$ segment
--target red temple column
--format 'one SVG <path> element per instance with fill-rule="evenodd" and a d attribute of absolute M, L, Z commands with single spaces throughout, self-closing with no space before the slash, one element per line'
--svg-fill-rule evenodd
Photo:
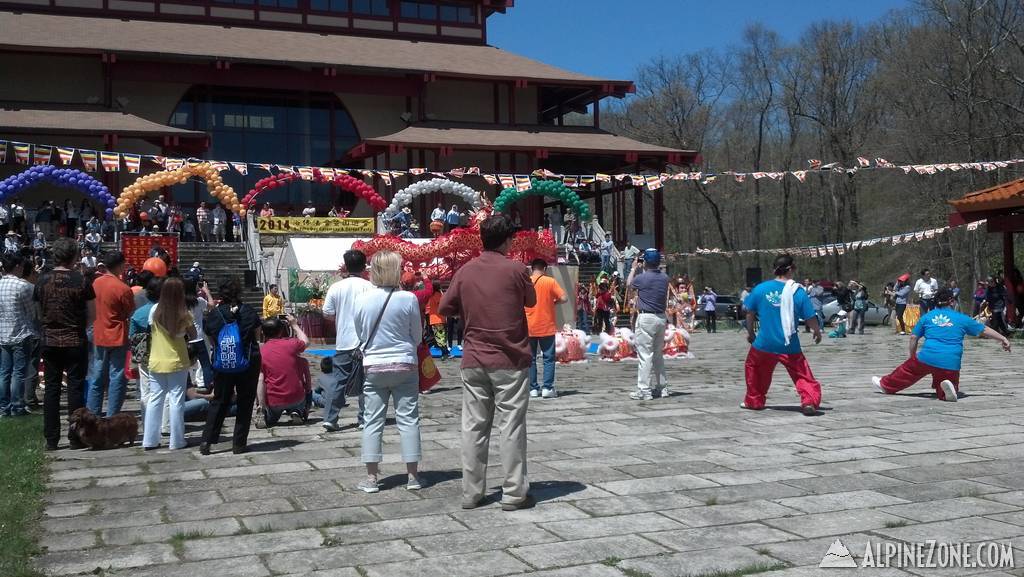
<path fill-rule="evenodd" d="M 1015 266 L 1014 259 L 1014 239 L 1012 231 L 1007 231 L 1003 233 L 1003 279 L 1007 294 L 1006 316 L 1008 324 L 1015 325 L 1017 321 L 1016 306 L 1016 288 L 1013 281 L 1013 274 Z"/>
<path fill-rule="evenodd" d="M 664 251 L 664 188 L 659 188 L 654 191 L 654 233 L 655 247 L 660 251 Z"/>

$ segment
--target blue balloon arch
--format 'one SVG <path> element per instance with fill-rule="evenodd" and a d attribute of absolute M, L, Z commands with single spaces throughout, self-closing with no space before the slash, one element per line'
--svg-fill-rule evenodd
<path fill-rule="evenodd" d="M 6 201 L 10 197 L 18 194 L 30 187 L 40 183 L 48 183 L 77 190 L 86 196 L 101 203 L 105 208 L 104 212 L 108 218 L 112 216 L 116 201 L 106 185 L 82 171 L 70 168 L 60 168 L 50 165 L 37 165 L 17 174 L 12 175 L 0 182 L 0 202 Z"/>

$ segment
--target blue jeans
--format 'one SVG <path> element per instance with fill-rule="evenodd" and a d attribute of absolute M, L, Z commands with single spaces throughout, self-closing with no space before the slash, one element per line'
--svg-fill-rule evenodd
<path fill-rule="evenodd" d="M 365 427 L 362 434 L 362 445 L 361 456 L 364 463 L 378 463 L 382 461 L 382 437 L 385 424 L 389 398 L 393 402 L 397 428 L 399 432 L 402 461 L 406 463 L 414 463 L 420 461 L 422 456 L 418 402 L 420 397 L 418 386 L 419 378 L 417 370 L 398 372 L 367 373 L 364 386 L 365 408 Z"/>
<path fill-rule="evenodd" d="M 87 408 L 96 415 L 101 415 L 104 393 L 108 394 L 108 399 L 106 416 L 110 417 L 120 412 L 126 393 L 125 365 L 127 346 L 113 347 L 107 347 L 95 346 L 89 373 L 87 403 Z"/>
<path fill-rule="evenodd" d="M 25 338 L 19 343 L 0 345 L 0 414 L 18 414 L 24 412 L 24 394 L 23 390 L 33 344 L 32 338 Z"/>
<path fill-rule="evenodd" d="M 554 388 L 555 359 L 555 335 L 543 337 L 530 337 L 531 357 L 531 364 L 529 374 L 531 389 L 536 390 L 540 389 L 537 379 L 537 365 L 536 358 L 538 347 L 541 350 L 544 364 L 543 371 L 543 388 L 550 390 Z"/>
<path fill-rule="evenodd" d="M 601 255 L 601 270 L 607 270 L 609 266 L 611 255 L 603 253 Z"/>
<path fill-rule="evenodd" d="M 267 427 L 273 427 L 279 422 L 281 417 L 286 413 L 295 412 L 299 413 L 302 417 L 308 417 L 307 400 L 308 396 L 298 403 L 290 406 L 278 407 L 266 407 L 262 409 L 264 413 L 265 421 Z"/>
<path fill-rule="evenodd" d="M 577 323 L 576 328 L 590 334 L 590 324 L 588 315 L 586 309 L 577 309 Z"/>

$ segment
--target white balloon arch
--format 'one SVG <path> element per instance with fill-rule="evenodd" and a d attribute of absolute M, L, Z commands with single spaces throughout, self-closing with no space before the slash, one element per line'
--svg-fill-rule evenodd
<path fill-rule="evenodd" d="M 414 183 L 396 193 L 391 203 L 384 211 L 386 217 L 394 216 L 405 206 L 411 203 L 415 197 L 439 190 L 443 193 L 458 196 L 470 204 L 474 211 L 480 210 L 484 204 L 481 194 L 465 184 L 442 178 L 434 178 L 429 180 Z"/>

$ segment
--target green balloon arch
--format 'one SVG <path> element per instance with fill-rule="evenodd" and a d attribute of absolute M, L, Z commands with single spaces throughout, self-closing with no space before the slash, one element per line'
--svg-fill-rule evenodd
<path fill-rule="evenodd" d="M 494 201 L 493 206 L 495 212 L 505 212 L 510 205 L 527 196 L 534 195 L 555 198 L 570 207 L 581 221 L 589 221 L 593 218 L 589 205 L 579 197 L 577 193 L 566 186 L 559 180 L 547 180 L 531 179 L 531 187 L 523 192 L 512 187 L 504 189 Z"/>

